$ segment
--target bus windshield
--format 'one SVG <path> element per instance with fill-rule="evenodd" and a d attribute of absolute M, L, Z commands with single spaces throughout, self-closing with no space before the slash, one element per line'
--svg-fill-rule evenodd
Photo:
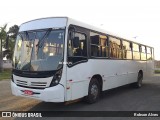
<path fill-rule="evenodd" d="M 44 30 L 30 31 L 20 32 L 17 36 L 13 58 L 13 68 L 18 70 L 29 71 L 48 71 L 55 70 L 59 69 L 62 65 L 63 57 L 64 36 L 64 30 L 58 30 L 46 29 L 48 30 Z"/>

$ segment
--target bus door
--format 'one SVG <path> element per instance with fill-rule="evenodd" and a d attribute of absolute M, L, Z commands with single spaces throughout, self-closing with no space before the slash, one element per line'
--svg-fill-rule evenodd
<path fill-rule="evenodd" d="M 82 97 L 86 94 L 87 94 L 85 89 L 88 89 L 88 84 L 86 83 L 88 72 L 86 68 L 87 66 L 87 60 L 88 62 L 87 53 L 87 30 L 84 29 L 80 27 L 74 26 L 70 26 L 68 33 L 68 37 L 67 54 L 67 90 L 67 100 L 71 100 L 76 99 Z"/>

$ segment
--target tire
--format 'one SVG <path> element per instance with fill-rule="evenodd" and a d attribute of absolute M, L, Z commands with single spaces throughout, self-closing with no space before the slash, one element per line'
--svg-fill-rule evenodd
<path fill-rule="evenodd" d="M 143 74 L 140 72 L 138 73 L 137 82 L 136 82 L 131 85 L 135 88 L 141 88 L 142 86 Z"/>
<path fill-rule="evenodd" d="M 89 85 L 88 92 L 88 96 L 85 97 L 85 100 L 86 102 L 91 104 L 97 102 L 99 100 L 100 94 L 100 85 L 97 79 L 96 78 L 92 78 Z"/>

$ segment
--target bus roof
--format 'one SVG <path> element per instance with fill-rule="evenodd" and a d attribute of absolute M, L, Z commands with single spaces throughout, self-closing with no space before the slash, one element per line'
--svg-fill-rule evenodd
<path fill-rule="evenodd" d="M 79 21 L 68 17 L 68 20 L 69 24 L 73 24 L 78 26 L 83 27 L 87 29 L 88 29 L 102 33 L 113 36 L 114 37 L 125 40 L 133 42 L 141 45 L 145 45 L 146 46 L 151 47 L 151 46 L 146 45 L 143 43 L 136 42 L 134 38 L 132 38 L 120 35 L 106 30 L 102 29 L 99 28 L 85 23 Z"/>
<path fill-rule="evenodd" d="M 64 16 L 60 17 L 52 17 L 40 18 L 28 21 L 21 24 L 20 26 L 27 23 L 38 20 L 43 19 L 48 19 L 52 18 L 50 19 L 57 18 L 66 18 L 68 22 L 68 25 L 72 24 L 75 25 L 85 28 L 91 30 L 101 33 L 105 34 L 110 35 L 117 38 L 129 41 L 139 44 L 144 45 L 150 47 L 152 47 L 147 45 L 146 45 L 142 43 L 135 42 L 135 39 L 120 35 L 106 30 L 96 27 L 92 25 L 87 24 L 85 23 L 72 18 Z"/>

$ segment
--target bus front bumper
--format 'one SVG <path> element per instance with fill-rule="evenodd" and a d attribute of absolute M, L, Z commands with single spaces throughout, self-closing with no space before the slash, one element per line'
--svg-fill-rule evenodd
<path fill-rule="evenodd" d="M 47 102 L 64 102 L 64 87 L 61 85 L 60 84 L 56 86 L 43 89 L 36 89 L 26 88 L 18 86 L 13 82 L 11 80 L 11 86 L 12 94 L 16 96 L 19 96 L 28 97 L 40 100 Z M 34 93 L 31 95 L 25 94 L 24 91 L 28 90 L 26 91 L 31 91 Z"/>

